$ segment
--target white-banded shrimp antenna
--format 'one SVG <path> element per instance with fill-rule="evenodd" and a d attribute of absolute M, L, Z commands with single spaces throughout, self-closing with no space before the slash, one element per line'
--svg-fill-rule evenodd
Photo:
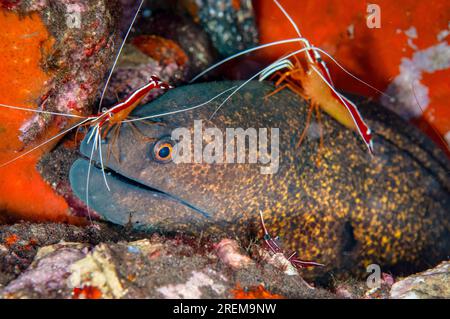
<path fill-rule="evenodd" d="M 264 72 L 259 76 L 259 80 L 260 82 L 271 76 L 273 73 L 281 70 L 286 68 L 290 70 L 294 69 L 294 65 L 293 64 L 290 60 L 286 59 L 276 63 L 272 64 L 272 67 L 269 69 L 266 68 Z"/>
<path fill-rule="evenodd" d="M 145 0 L 141 0 L 140 4 L 127 31 L 125 36 L 122 42 L 119 50 L 117 56 L 116 54 L 115 60 L 109 74 L 101 95 L 98 109 L 98 113 L 100 113 L 102 107 L 103 99 L 110 81 L 113 73 L 120 57 L 120 55 L 123 50 L 123 48 L 132 29 L 138 16 L 141 9 Z"/>
<path fill-rule="evenodd" d="M 304 38 L 300 31 L 298 26 L 292 18 L 284 8 L 277 0 L 273 0 L 274 2 L 277 6 L 282 12 L 289 21 L 295 30 L 297 34 L 300 38 Z M 307 59 L 311 62 L 314 62 L 314 60 L 309 51 L 306 51 L 306 55 Z M 304 44 L 307 48 L 311 48 L 312 47 L 308 40 L 305 38 Z M 315 51 L 314 52 L 317 56 L 317 52 Z"/>
<path fill-rule="evenodd" d="M 162 117 L 164 116 L 171 115 L 188 111 L 196 109 L 206 105 L 228 92 L 236 88 L 238 86 L 234 86 L 216 95 L 207 101 L 197 105 L 190 107 L 184 108 L 179 110 L 173 111 L 152 115 L 134 119 L 130 119 L 122 121 L 122 123 L 127 123 L 140 121 L 149 119 Z"/>
<path fill-rule="evenodd" d="M 96 133 L 96 129 L 97 129 L 99 125 L 97 123 L 94 128 L 90 134 L 89 134 L 86 144 L 89 144 L 92 139 Z"/>
<path fill-rule="evenodd" d="M 98 142 L 99 148 L 98 146 L 99 152 L 99 156 L 101 167 L 103 177 L 105 185 L 110 193 L 111 190 L 107 181 L 106 176 L 103 160 L 102 147 L 101 148 L 102 140 L 101 134 L 99 134 L 98 138 Z"/>
<path fill-rule="evenodd" d="M 194 82 L 209 72 L 227 62 L 233 59 L 246 54 L 259 50 L 278 45 L 286 44 L 296 42 L 302 42 L 306 44 L 304 41 L 304 38 L 293 38 L 289 39 L 276 41 L 254 47 L 235 54 L 209 67 L 200 73 L 188 82 L 190 83 Z M 348 70 L 340 63 L 330 54 L 324 50 L 318 47 L 312 46 L 309 48 L 314 51 L 318 51 L 324 54 L 344 72 L 351 77 L 357 81 L 370 88 L 380 94 L 391 99 L 395 98 L 391 96 L 371 85 L 360 78 L 353 74 Z"/>
<path fill-rule="evenodd" d="M 320 52 L 324 54 L 330 58 L 336 65 L 346 73 L 356 80 L 372 89 L 381 94 L 391 99 L 394 98 L 390 96 L 378 89 L 366 82 L 354 75 L 343 67 L 341 64 L 339 64 L 337 60 L 333 58 L 330 54 L 323 50 L 317 47 L 311 47 L 314 48 L 314 52 Z M 284 8 L 277 0 L 273 0 L 275 3 L 287 18 L 296 31 L 298 35 L 302 38 L 303 37 L 300 31 L 299 30 L 298 26 Z M 306 46 L 309 46 L 309 42 L 307 42 Z M 327 72 L 328 74 L 328 69 Z"/>
<path fill-rule="evenodd" d="M 63 113 L 48 111 L 34 109 L 30 109 L 25 107 L 14 106 L 0 103 L 0 107 L 12 109 L 17 110 L 26 111 L 34 113 L 48 114 L 51 115 L 62 116 L 66 117 L 83 119 L 87 119 L 90 117 L 86 116 L 82 116 L 68 113 Z"/>
<path fill-rule="evenodd" d="M 301 38 L 303 37 L 297 25 L 292 18 L 287 12 L 284 8 L 277 0 L 273 0 L 274 2 L 287 18 L 291 24 L 292 25 L 299 36 Z"/>
<path fill-rule="evenodd" d="M 91 120 L 90 118 L 89 118 L 65 130 L 42 143 L 36 146 L 22 154 L 18 156 L 7 162 L 0 165 L 0 168 L 2 168 L 25 156 L 56 139 L 66 134 L 72 130 L 87 122 Z"/>
<path fill-rule="evenodd" d="M 329 83 L 318 69 L 313 66 L 311 66 L 312 68 L 316 73 L 323 81 L 335 94 L 338 97 L 342 104 L 347 105 L 347 102 L 337 90 Z M 364 136 L 362 133 L 360 128 L 352 112 L 348 112 L 352 118 L 353 121 L 357 129 L 360 136 Z M 373 155 L 372 145 L 368 143 L 364 140 L 364 142 L 368 148 L 371 155 Z M 368 127 L 366 123 L 364 122 L 362 117 L 357 110 L 355 106 L 356 111 L 357 111 L 361 121 L 363 121 L 366 126 Z M 352 102 L 347 99 L 350 103 Z"/>
<path fill-rule="evenodd" d="M 429 124 L 429 125 L 435 134 L 440 140 L 443 145 L 444 145 L 446 149 L 450 154 L 450 147 L 447 142 L 441 135 L 439 131 L 430 123 Z M 420 104 L 419 100 L 417 96 L 414 84 L 414 81 L 411 82 L 411 87 L 413 95 L 415 99 L 417 105 L 423 114 L 424 112 L 424 110 Z"/>
<path fill-rule="evenodd" d="M 260 212 L 260 217 L 264 233 L 268 235 L 268 231 L 265 225 L 263 214 L 263 213 L 260 209 L 259 214 Z"/>
<path fill-rule="evenodd" d="M 262 70 L 258 72 L 239 86 L 221 103 L 214 112 L 211 116 L 210 119 L 211 120 L 223 105 L 235 94 L 242 88 L 254 79 L 256 78 L 267 71 L 267 69 L 271 69 L 275 65 L 276 65 L 281 61 L 297 54 L 310 50 L 310 48 L 302 48 L 287 55 L 279 59 L 278 59 Z"/>
<path fill-rule="evenodd" d="M 276 41 L 257 46 L 253 48 L 247 49 L 224 59 L 217 63 L 209 67 L 208 68 L 197 75 L 192 79 L 188 82 L 190 83 L 194 82 L 198 79 L 206 74 L 212 70 L 231 60 L 249 53 L 266 48 L 278 45 L 286 44 L 296 42 L 302 42 L 306 44 L 304 45 L 309 45 L 309 44 L 305 38 L 290 38 L 292 39 L 288 39 Z"/>
<path fill-rule="evenodd" d="M 314 50 L 322 53 L 328 57 L 333 63 L 348 75 L 350 76 L 359 82 L 363 84 L 384 96 L 389 98 L 391 99 L 395 99 L 395 98 L 376 88 L 353 74 L 349 71 L 343 66 L 330 54 L 324 50 L 318 47 L 313 47 Z"/>
<path fill-rule="evenodd" d="M 90 213 L 89 200 L 89 186 L 91 170 L 92 165 L 93 161 L 93 157 L 95 149 L 95 146 L 97 134 L 95 133 L 95 137 L 92 146 L 91 153 L 89 158 L 89 162 L 87 175 L 86 186 L 86 205 L 89 219 L 91 224 L 92 224 L 92 218 Z M 91 137 L 92 136 L 94 132 L 98 131 L 99 130 L 99 126 L 98 124 L 93 128 L 93 132 L 91 133 Z M 89 142 L 88 140 L 87 145 Z"/>
<path fill-rule="evenodd" d="M 394 98 L 378 89 L 366 82 L 354 75 L 349 71 L 344 68 L 341 64 L 328 53 L 325 51 L 317 47 L 313 47 L 315 52 L 320 52 L 324 54 L 328 57 L 342 70 L 347 74 L 356 80 L 377 92 L 391 99 Z M 279 8 L 282 11 L 296 31 L 298 35 L 302 38 L 303 37 L 297 25 L 292 18 L 283 7 L 277 0 L 273 0 Z"/>

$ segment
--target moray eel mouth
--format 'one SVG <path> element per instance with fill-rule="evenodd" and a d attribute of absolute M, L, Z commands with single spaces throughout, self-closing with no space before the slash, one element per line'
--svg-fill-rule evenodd
<path fill-rule="evenodd" d="M 214 82 L 177 88 L 166 93 L 155 101 L 136 110 L 132 117 L 156 117 L 153 123 L 138 122 L 134 126 L 123 122 L 117 137 L 111 131 L 95 153 L 87 135 L 80 147 L 81 156 L 71 168 L 70 181 L 74 193 L 104 219 L 118 225 L 130 225 L 134 228 L 169 233 L 179 232 L 197 235 L 236 237 L 245 240 L 262 237 L 260 214 L 262 210 L 269 234 L 281 237 L 284 250 L 298 251 L 302 259 L 316 261 L 328 266 L 323 270 L 338 273 L 357 272 L 365 275 L 366 264 L 378 264 L 386 271 L 410 266 L 416 269 L 447 258 L 449 249 L 449 166 L 443 154 L 417 130 L 386 110 L 360 99 L 358 103 L 361 112 L 374 131 L 375 156 L 371 157 L 354 132 L 346 129 L 330 117 L 322 116 L 322 125 L 325 136 L 320 157 L 322 165 L 317 165 L 319 141 L 316 137 L 307 138 L 300 148 L 296 147 L 307 122 L 307 102 L 286 90 L 267 100 L 261 98 L 273 91 L 273 87 L 265 83 L 251 82 L 210 119 L 223 100 L 214 101 L 198 108 L 192 108 L 243 82 Z M 165 155 L 159 153 L 170 137 L 173 143 L 179 140 L 174 131 L 184 131 L 189 145 L 195 144 L 196 122 L 203 119 L 203 129 L 212 128 L 226 133 L 229 128 L 245 130 L 278 128 L 279 134 L 273 149 L 279 156 L 276 174 L 262 174 L 261 169 L 268 163 L 227 163 L 164 161 Z M 106 177 L 110 190 L 106 187 L 100 165 L 100 151 L 108 171 Z M 90 157 L 97 163 L 91 169 L 87 183 Z M 239 154 L 249 157 L 250 147 Z M 201 146 L 213 142 L 208 138 Z"/>
<path fill-rule="evenodd" d="M 172 219 L 171 223 L 182 223 L 184 219 L 189 219 L 189 222 L 207 222 L 211 217 L 211 213 L 195 205 L 184 199 L 154 187 L 143 181 L 131 178 L 105 165 L 104 167 L 108 188 L 105 183 L 100 163 L 94 160 L 90 163 L 89 157 L 83 156 L 74 162 L 69 175 L 74 193 L 81 199 L 94 211 L 110 222 L 123 225 L 131 222 L 135 228 L 146 229 L 159 228 L 158 220 L 165 223 Z M 155 218 L 154 214 L 160 214 L 161 218 Z M 150 218 L 155 220 L 149 223 Z"/>

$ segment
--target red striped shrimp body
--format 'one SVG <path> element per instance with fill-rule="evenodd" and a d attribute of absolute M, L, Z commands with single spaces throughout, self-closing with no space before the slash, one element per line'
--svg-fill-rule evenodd
<path fill-rule="evenodd" d="M 293 252 L 288 255 L 286 255 L 282 248 L 279 245 L 276 240 L 271 237 L 266 227 L 262 211 L 260 211 L 260 218 L 262 229 L 264 233 L 263 239 L 268 248 L 273 254 L 277 254 L 281 253 L 286 259 L 289 262 L 296 268 L 299 269 L 313 267 L 324 266 L 324 265 L 316 262 L 300 260 L 297 256 L 297 252 Z"/>
<path fill-rule="evenodd" d="M 111 129 L 114 128 L 113 140 L 118 138 L 121 124 L 127 119 L 130 114 L 140 103 L 149 92 L 155 89 L 161 89 L 166 90 L 172 87 L 155 76 L 151 76 L 150 82 L 138 89 L 127 98 L 98 114 L 92 116 L 84 117 L 80 116 L 83 120 L 40 144 L 22 153 L 6 163 L 0 164 L 0 169 L 22 158 L 44 146 L 50 144 L 71 131 L 83 126 L 92 128 L 88 139 L 88 143 L 92 142 L 92 150 L 89 162 L 93 162 L 94 151 L 99 150 L 99 157 L 106 187 L 109 189 L 104 168 L 102 154 L 101 150 L 102 138 L 106 136 Z M 87 184 L 89 186 L 89 173 L 91 168 L 90 164 L 88 173 Z M 6 107 L 17 109 L 18 107 L 2 105 Z M 91 217 L 87 201 L 88 216 Z M 88 186 L 86 187 L 87 199 L 88 197 Z M 111 151 L 108 148 L 108 157 Z"/>
<path fill-rule="evenodd" d="M 5 163 L 0 164 L 0 168 L 4 167 L 14 162 L 19 159 L 24 157 L 42 147 L 56 141 L 61 137 L 68 133 L 81 127 L 93 127 L 92 136 L 96 135 L 95 142 L 98 145 L 101 141 L 101 137 L 104 137 L 113 127 L 117 128 L 116 132 L 118 133 L 120 125 L 139 104 L 152 89 L 161 89 L 166 90 L 172 87 L 170 85 L 162 81 L 157 76 L 151 76 L 151 80 L 147 84 L 133 92 L 129 97 L 98 114 L 86 117 L 76 116 L 84 120 L 59 133 L 36 146 L 24 152 Z M 14 106 L 2 105 L 4 107 L 16 109 L 27 110 L 23 108 Z M 58 113 L 39 111 L 40 112 L 58 115 Z M 72 116 L 74 115 L 59 114 L 65 116 Z"/>
<path fill-rule="evenodd" d="M 217 67 L 233 59 L 246 54 L 273 46 L 291 43 L 298 43 L 302 48 L 287 54 L 257 73 L 241 85 L 220 104 L 212 116 L 240 89 L 258 76 L 260 81 L 272 77 L 278 77 L 276 84 L 277 88 L 272 95 L 287 87 L 304 98 L 311 101 L 311 106 L 307 119 L 311 120 L 312 110 L 316 110 L 318 119 L 320 120 L 320 113 L 318 109 L 322 109 L 343 125 L 357 132 L 364 142 L 371 154 L 373 154 L 373 147 L 371 130 L 363 119 L 355 104 L 337 91 L 334 87 L 330 73 L 320 54 L 324 54 L 349 75 L 360 82 L 377 91 L 384 94 L 374 87 L 353 75 L 343 67 L 330 55 L 322 49 L 312 46 L 307 39 L 303 37 L 297 25 L 277 0 L 272 0 L 283 13 L 295 30 L 298 36 L 297 38 L 285 39 L 265 44 L 239 52 L 211 66 L 192 79 L 191 83 Z M 299 54 L 304 54 L 306 58 L 302 65 L 299 59 Z M 299 144 L 305 136 L 306 128 L 300 139 Z M 293 64 L 291 59 L 295 60 Z"/>
<path fill-rule="evenodd" d="M 372 153 L 372 136 L 369 128 L 365 123 L 354 104 L 346 98 L 338 93 L 331 85 L 332 81 L 327 69 L 322 60 L 315 60 L 310 53 L 307 53 L 306 66 L 305 68 L 296 56 L 294 58 L 295 62 L 287 61 L 283 63 L 283 67 L 289 69 L 286 71 L 277 71 L 272 75 L 278 79 L 275 84 L 277 88 L 271 95 L 275 94 L 283 89 L 287 88 L 305 99 L 310 101 L 311 107 L 309 114 L 311 115 L 313 109 L 321 109 L 343 125 L 348 128 L 360 133 L 368 148 Z M 304 138 L 304 133 L 299 142 Z"/>
<path fill-rule="evenodd" d="M 48 109 L 46 105 L 48 100 L 41 97 L 42 103 L 36 110 L 27 106 L 15 105 L 17 100 L 2 96 L 0 100 L 0 104 L 3 114 L 20 111 L 37 114 L 33 118 L 37 128 L 33 127 L 29 136 L 21 133 L 18 139 L 11 142 L 3 135 L 4 140 L 2 152 L 0 159 L 0 188 L 11 194 L 0 198 L 0 210 L 6 211 L 8 215 L 39 220 L 66 221 L 74 221 L 79 222 L 78 218 L 72 218 L 68 201 L 55 193 L 51 186 L 41 178 L 41 174 L 35 168 L 43 153 L 52 148 L 65 135 L 82 127 L 91 128 L 92 151 L 101 149 L 102 137 L 106 136 L 110 130 L 114 129 L 113 139 L 119 136 L 121 124 L 140 103 L 149 92 L 155 89 L 167 89 L 171 87 L 156 77 L 151 77 L 148 83 L 134 92 L 126 99 L 101 112 L 102 101 L 120 55 L 144 2 L 141 0 L 112 65 L 100 99 L 98 115 L 86 116 L 75 107 L 79 98 L 88 103 L 84 99 L 88 95 L 93 97 L 96 87 L 92 85 L 96 80 L 102 69 L 96 69 L 96 73 L 87 76 L 86 82 L 74 76 L 83 88 L 72 95 L 72 85 L 64 85 L 61 90 L 68 87 L 70 100 L 55 94 L 55 101 L 51 101 L 52 108 Z M 36 53 L 43 48 L 42 44 L 46 37 L 46 26 L 42 23 L 42 32 L 30 33 L 28 24 L 24 24 L 24 28 L 20 32 L 28 50 L 36 47 L 40 50 L 31 52 L 37 56 L 30 65 L 36 64 L 36 69 L 41 70 L 40 59 L 48 61 Z M 5 116 L 0 130 L 7 126 L 8 130 L 17 135 L 22 124 L 22 119 L 16 123 Z M 12 52 L 18 51 L 15 44 L 17 35 L 13 32 L 6 40 L 14 45 Z M 23 25 L 8 15 L 8 19 L 5 25 Z M 43 38 L 39 37 L 37 42 L 30 42 L 36 33 L 44 33 Z M 57 124 L 42 128 L 48 123 L 42 124 L 42 119 L 53 121 Z M 27 79 L 33 79 L 34 73 L 25 73 Z M 38 95 L 38 90 L 32 94 L 27 93 L 27 102 L 30 96 Z M 68 41 L 72 41 L 79 35 L 74 33 Z M 25 185 L 33 181 L 32 191 Z M 102 152 L 99 152 L 99 158 L 103 168 Z M 107 60 L 109 54 L 99 55 Z M 13 112 L 3 112 L 3 109 L 15 110 Z M 1 63 L 0 68 L 4 68 L 7 63 Z M 9 58 L 9 50 L 3 59 Z M 41 134 L 41 128 L 45 129 L 45 134 Z M 11 86 L 3 86 L 3 90 L 7 89 Z M 88 63 L 83 63 L 83 67 L 87 67 Z M 26 140 L 22 140 L 21 136 L 26 136 Z M 83 85 L 90 88 L 85 90 Z"/>
<path fill-rule="evenodd" d="M 130 114 L 140 103 L 147 95 L 151 91 L 155 89 L 160 89 L 167 90 L 171 88 L 170 85 L 162 81 L 156 76 L 151 76 L 150 82 L 138 89 L 134 92 L 126 99 L 112 106 L 111 108 L 104 111 L 91 117 L 93 121 L 88 124 L 91 125 L 98 124 L 100 129 L 105 128 L 102 134 L 104 138 L 108 133 L 115 125 L 119 125 L 128 118 Z"/>
<path fill-rule="evenodd" d="M 312 109 L 316 106 L 317 114 L 320 120 L 320 114 L 317 110 L 317 106 L 321 108 L 338 121 L 345 126 L 358 132 L 361 137 L 368 148 L 369 152 L 373 155 L 373 146 L 371 130 L 364 121 L 355 104 L 339 93 L 334 87 L 331 75 L 317 48 L 312 47 L 308 40 L 303 37 L 297 25 L 281 4 L 276 0 L 273 1 L 289 21 L 298 35 L 300 40 L 299 42 L 305 49 L 304 53 L 306 57 L 306 70 L 303 70 L 302 66 L 297 57 L 297 54 L 291 54 L 285 58 L 278 61 L 270 66 L 261 74 L 260 79 L 264 79 L 274 73 L 280 75 L 277 86 L 284 82 L 286 83 L 277 89 L 274 93 L 279 91 L 286 87 L 290 89 L 304 98 L 311 101 L 312 105 L 308 117 L 309 121 Z M 294 65 L 287 57 L 291 57 L 296 60 Z M 286 69 L 290 70 L 282 74 L 280 69 Z M 300 144 L 306 132 L 304 132 L 299 142 Z"/>

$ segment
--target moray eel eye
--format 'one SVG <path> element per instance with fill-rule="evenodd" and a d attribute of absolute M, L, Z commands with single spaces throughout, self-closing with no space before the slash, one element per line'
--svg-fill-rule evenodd
<path fill-rule="evenodd" d="M 156 142 L 153 146 L 152 152 L 152 156 L 155 161 L 159 163 L 167 163 L 171 161 L 172 161 L 173 153 L 174 142 L 169 138 L 163 138 Z"/>

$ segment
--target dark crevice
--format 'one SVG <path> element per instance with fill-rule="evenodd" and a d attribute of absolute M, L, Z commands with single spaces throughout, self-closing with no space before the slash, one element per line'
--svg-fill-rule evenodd
<path fill-rule="evenodd" d="M 350 221 L 346 221 L 343 227 L 342 242 L 342 252 L 344 253 L 348 253 L 353 251 L 357 245 L 357 241 L 355 238 L 354 233 L 354 229 Z"/>

